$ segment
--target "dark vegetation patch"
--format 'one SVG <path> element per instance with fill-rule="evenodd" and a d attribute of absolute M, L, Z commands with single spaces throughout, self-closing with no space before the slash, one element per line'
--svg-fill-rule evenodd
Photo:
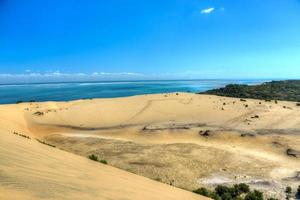
<path fill-rule="evenodd" d="M 128 163 L 133 165 L 148 166 L 153 166 L 157 168 L 159 168 L 167 166 L 166 164 L 161 163 L 157 162 L 145 161 L 133 161 Z"/>
<path fill-rule="evenodd" d="M 109 163 L 105 160 L 100 160 L 99 162 L 103 164 L 107 164 Z"/>
<path fill-rule="evenodd" d="M 231 187 L 222 185 L 218 185 L 214 190 L 210 190 L 203 187 L 195 190 L 193 192 L 213 199 L 216 200 L 264 200 L 264 196 L 262 192 L 257 190 L 250 190 L 250 186 L 244 183 L 239 183 L 241 184 L 236 184 Z M 292 191 L 290 187 L 287 187 L 286 192 L 287 195 L 291 196 Z M 266 200 L 278 200 L 274 198 L 273 198 L 269 198 Z M 299 191 L 300 194 L 300 185 L 298 189 Z"/>
<path fill-rule="evenodd" d="M 20 100 L 15 103 L 17 104 L 29 102 L 33 103 L 31 102 L 37 102 L 35 100 L 25 101 Z"/>
<path fill-rule="evenodd" d="M 142 128 L 142 131 L 155 131 L 172 130 L 188 130 L 194 128 L 202 127 L 206 125 L 207 124 L 201 123 L 197 123 L 181 124 L 177 124 L 173 123 L 175 124 L 156 125 L 148 125 Z"/>
<path fill-rule="evenodd" d="M 88 156 L 88 158 L 94 161 L 100 162 L 100 163 L 104 164 L 108 164 L 108 162 L 107 161 L 103 159 L 99 160 L 97 156 L 93 154 L 92 154 Z"/>
<path fill-rule="evenodd" d="M 45 115 L 44 114 L 44 113 L 39 111 L 38 111 L 33 114 L 39 116 Z"/>
<path fill-rule="evenodd" d="M 36 138 L 37 141 L 42 144 L 50 146 L 55 148 L 57 146 L 47 143 L 46 142 Z"/>
<path fill-rule="evenodd" d="M 289 110 L 293 109 L 291 107 L 283 106 L 284 109 L 291 109 Z"/>
<path fill-rule="evenodd" d="M 94 161 L 98 161 L 98 157 L 96 155 L 92 154 L 90 156 L 89 154 L 89 159 L 93 160 Z"/>
<path fill-rule="evenodd" d="M 255 134 L 251 133 L 243 133 L 239 136 L 244 137 L 255 137 Z"/>
<path fill-rule="evenodd" d="M 204 137 L 207 137 L 211 135 L 210 133 L 212 132 L 209 130 L 201 131 L 203 130 L 199 131 L 199 134 Z"/>
<path fill-rule="evenodd" d="M 299 158 L 300 158 L 300 151 L 299 151 L 292 149 L 287 149 L 286 152 L 287 155 L 292 157 Z"/>
<path fill-rule="evenodd" d="M 195 190 L 193 192 L 204 196 L 209 197 L 216 200 L 227 200 L 242 199 L 246 199 L 248 200 L 247 196 L 252 195 L 253 192 L 251 192 L 249 187 L 247 184 L 241 183 L 239 184 L 235 184 L 235 185 L 231 187 L 220 185 L 219 185 L 213 190 L 209 190 L 203 187 Z M 254 194 L 258 197 L 263 196 L 262 193 L 256 193 Z M 245 196 L 245 198 L 241 198 L 244 196 Z M 256 198 L 259 200 L 260 200 L 260 198 Z"/>
<path fill-rule="evenodd" d="M 29 136 L 15 132 L 12 133 L 14 134 L 28 139 L 31 139 Z"/>
<path fill-rule="evenodd" d="M 240 98 L 244 98 L 263 99 L 267 101 L 276 100 L 293 101 L 300 102 L 300 80 L 289 80 L 285 81 L 276 81 L 268 82 L 258 85 L 248 85 L 230 84 L 222 88 L 217 89 L 209 90 L 201 94 L 209 94 L 223 96 L 233 97 Z M 244 99 L 240 99 L 241 101 L 245 101 Z"/>

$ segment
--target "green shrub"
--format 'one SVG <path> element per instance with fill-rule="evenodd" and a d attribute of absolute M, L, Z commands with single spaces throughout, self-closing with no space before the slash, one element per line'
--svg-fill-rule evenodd
<path fill-rule="evenodd" d="M 222 200 L 221 197 L 214 192 L 211 192 L 208 197 L 209 197 L 215 200 Z"/>
<path fill-rule="evenodd" d="M 202 187 L 203 188 L 199 188 L 193 191 L 193 192 L 198 194 L 204 196 L 211 198 L 215 200 L 222 200 L 221 197 L 214 192 L 211 191 L 207 189 Z"/>
<path fill-rule="evenodd" d="M 290 199 L 292 191 L 292 188 L 289 186 L 287 186 L 285 191 L 286 195 L 286 198 L 287 200 Z"/>
<path fill-rule="evenodd" d="M 233 187 L 230 187 L 219 185 L 215 188 L 216 195 L 217 194 L 223 199 L 228 199 L 230 194 L 231 197 L 236 197 L 240 195 L 242 193 L 239 189 L 239 186 L 237 185 Z"/>
<path fill-rule="evenodd" d="M 99 162 L 103 164 L 108 164 L 106 160 L 100 160 Z"/>
<path fill-rule="evenodd" d="M 250 186 L 244 183 L 239 183 L 241 184 L 235 184 L 234 186 L 235 190 L 237 190 L 239 194 L 246 193 L 248 193 L 250 191 L 249 187 Z"/>
<path fill-rule="evenodd" d="M 206 94 L 210 94 L 223 96 L 236 97 L 241 99 L 246 98 L 263 99 L 269 102 L 271 99 L 291 101 L 300 102 L 300 80 L 289 80 L 287 81 L 274 81 L 268 82 L 258 85 L 246 85 L 230 84 L 222 88 L 210 90 L 202 93 Z"/>
<path fill-rule="evenodd" d="M 288 187 L 286 187 L 285 193 L 290 194 L 292 193 L 292 189 L 289 185 Z"/>
<path fill-rule="evenodd" d="M 246 196 L 245 195 L 245 200 L 263 200 L 263 196 L 262 192 L 256 190 L 248 192 Z"/>
<path fill-rule="evenodd" d="M 199 188 L 195 190 L 193 190 L 193 192 L 204 196 L 208 197 L 208 196 L 210 192 L 205 188 L 201 187 L 202 188 Z"/>
<path fill-rule="evenodd" d="M 98 161 L 98 157 L 96 155 L 92 154 L 90 156 L 89 154 L 89 159 L 96 161 Z"/>
<path fill-rule="evenodd" d="M 233 200 L 233 199 L 232 195 L 228 192 L 224 193 L 221 197 L 222 200 Z"/>
<path fill-rule="evenodd" d="M 203 187 L 193 191 L 193 192 L 210 198 L 216 200 L 264 200 L 263 195 L 263 193 L 257 190 L 255 190 L 251 191 L 248 184 L 243 183 L 239 183 L 241 184 L 236 184 L 231 187 L 225 186 L 223 185 L 219 185 L 215 187 L 214 191 L 209 190 Z M 272 198 L 267 199 L 270 200 L 277 200 L 279 199 Z M 299 187 L 299 193 L 300 191 L 300 185 Z"/>

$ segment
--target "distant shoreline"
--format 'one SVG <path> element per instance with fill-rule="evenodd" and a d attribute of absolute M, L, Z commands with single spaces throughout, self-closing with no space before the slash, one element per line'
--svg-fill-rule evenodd
<path fill-rule="evenodd" d="M 104 98 L 110 98 L 134 96 L 138 95 L 155 94 L 177 92 L 190 92 L 194 93 L 203 92 L 208 90 L 222 87 L 229 84 L 244 84 L 255 85 L 269 80 L 251 79 L 252 80 L 245 79 L 243 80 L 207 79 L 201 80 L 165 80 L 159 81 L 155 80 L 151 81 L 150 80 L 140 81 L 112 81 L 90 82 L 73 82 L 69 83 L 65 82 L 57 83 L 40 83 L 20 84 L 0 85 L 0 104 L 10 104 L 22 101 L 22 102 L 37 101 L 35 102 L 54 101 L 68 101 L 81 99 Z"/>

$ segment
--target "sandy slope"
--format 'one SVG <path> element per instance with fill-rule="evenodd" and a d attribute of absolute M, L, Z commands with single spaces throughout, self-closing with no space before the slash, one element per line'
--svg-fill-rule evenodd
<path fill-rule="evenodd" d="M 29 139 L 16 135 L 9 131 L 1 129 L 0 152 L 0 199 L 18 199 L 22 200 L 27 199 L 125 199 L 179 199 L 205 199 L 198 195 L 145 178 L 102 164 L 87 159 L 37 142 L 33 137 Z M 19 124 L 14 127 L 10 124 L 6 127 L 6 120 L 1 119 L 1 128 L 18 130 L 20 132 L 25 133 L 26 128 L 25 124 Z M 19 114 L 17 109 L 15 114 Z M 14 110 L 13 108 L 10 113 Z"/>
<path fill-rule="evenodd" d="M 300 151 L 300 109 L 294 102 L 267 102 L 256 100 L 239 101 L 241 99 L 183 93 L 146 95 L 123 98 L 84 100 L 65 102 L 23 103 L 25 104 L 0 106 L 0 121 L 2 132 L 6 133 L 7 141 L 1 141 L 2 148 L 5 144 L 10 152 L 15 151 L 15 142 L 27 139 L 10 133 L 14 131 L 42 139 L 63 149 L 85 157 L 92 153 L 108 160 L 109 164 L 156 180 L 191 190 L 204 185 L 209 187 L 221 183 L 247 182 L 252 186 L 266 191 L 273 195 L 281 192 L 286 185 L 291 185 L 295 187 L 300 178 L 297 174 L 300 169 L 300 163 L 299 158 L 286 155 L 287 149 L 291 149 L 296 152 Z M 39 148 L 47 148 L 46 158 L 42 161 L 49 162 L 45 159 L 49 157 L 59 160 L 60 165 L 69 166 L 77 166 L 69 177 L 57 179 L 53 177 L 48 178 L 63 181 L 56 184 L 68 185 L 81 175 L 83 169 L 94 179 L 89 181 L 80 179 L 74 186 L 74 190 L 70 189 L 61 190 L 60 194 L 73 192 L 88 195 L 82 186 L 86 184 L 86 188 L 102 188 L 91 190 L 98 195 L 104 195 L 104 188 L 107 184 L 101 186 L 97 180 L 101 180 L 108 173 L 98 174 L 96 167 L 112 170 L 109 174 L 111 178 L 110 187 L 116 195 L 127 197 L 121 189 L 130 190 L 134 187 L 144 187 L 149 183 L 149 198 L 152 188 L 157 187 L 171 190 L 175 189 L 135 176 L 117 170 L 104 166 L 97 166 L 86 159 L 43 145 L 30 140 L 20 146 L 29 145 L 32 151 L 22 157 L 26 158 L 44 151 Z M 119 181 L 117 176 L 111 174 L 125 173 L 131 184 Z M 134 195 L 146 194 L 143 189 L 135 189 Z M 36 187 L 32 186 L 23 191 L 34 193 Z M 30 174 L 25 172 L 19 178 L 24 180 L 31 179 L 24 174 Z M 205 137 L 200 135 L 206 130 L 210 130 L 209 135 Z M 65 174 L 63 167 L 59 172 L 58 176 Z M 146 182 L 135 184 L 136 178 Z M 36 167 L 36 161 L 29 166 Z M 181 195 L 192 195 L 187 192 Z M 1 167 L 5 166 L 1 160 Z M 12 138 L 21 138 L 16 141 Z M 14 160 L 11 156 L 8 160 Z M 172 193 L 163 192 L 167 195 Z"/>

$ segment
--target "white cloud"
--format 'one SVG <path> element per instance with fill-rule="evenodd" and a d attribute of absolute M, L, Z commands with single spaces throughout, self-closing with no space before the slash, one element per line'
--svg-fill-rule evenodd
<path fill-rule="evenodd" d="M 201 14 L 209 14 L 213 12 L 214 12 L 215 8 L 214 7 L 210 7 L 210 8 L 203 9 L 201 10 Z"/>
<path fill-rule="evenodd" d="M 102 72 L 95 72 L 90 75 L 95 76 L 141 76 L 144 74 L 129 72 L 122 72 L 118 73 Z"/>
<path fill-rule="evenodd" d="M 116 73 L 104 72 L 95 72 L 90 74 L 84 73 L 62 73 L 59 71 L 57 71 L 51 72 L 48 71 L 44 73 L 37 73 L 31 72 L 16 74 L 0 74 L 0 78 L 30 78 L 36 77 L 40 78 L 51 77 L 55 78 L 56 77 L 68 78 L 85 77 L 87 78 L 92 77 L 102 77 L 106 78 L 123 77 L 130 77 L 143 76 L 143 74 L 130 72 L 120 72 Z"/>

